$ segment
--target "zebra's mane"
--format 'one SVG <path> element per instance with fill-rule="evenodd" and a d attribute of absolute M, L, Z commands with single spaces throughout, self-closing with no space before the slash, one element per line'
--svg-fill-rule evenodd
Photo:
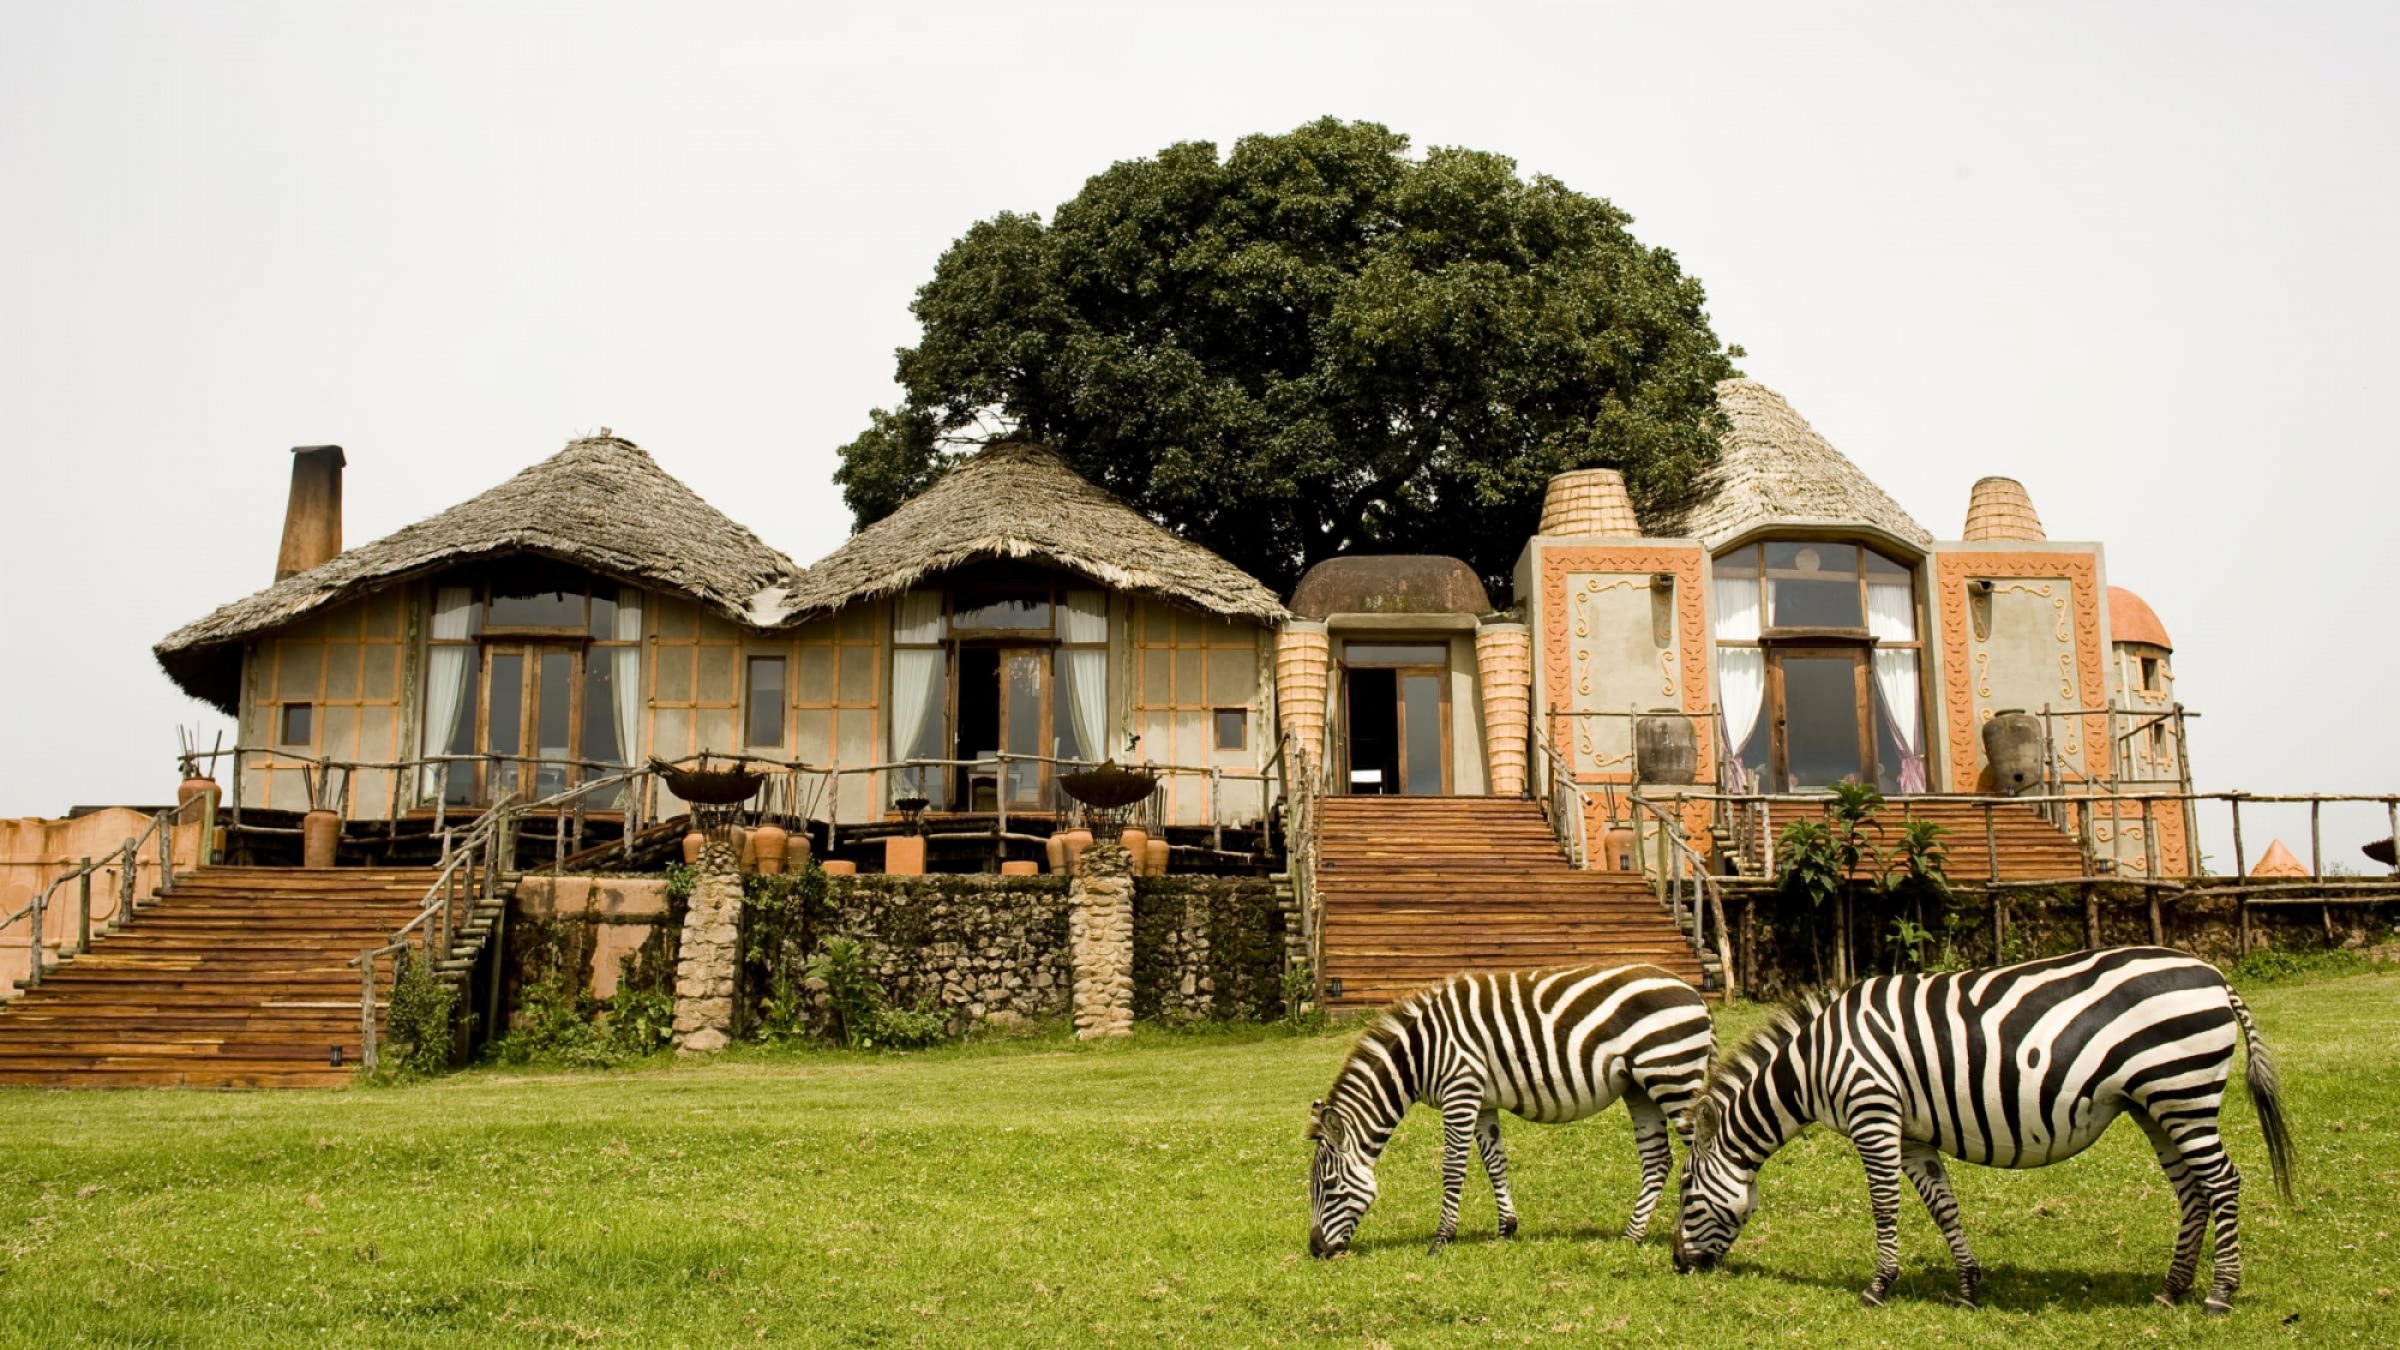
<path fill-rule="evenodd" d="M 1768 1019 L 1725 1051 L 1709 1070 L 1696 1111 L 1696 1141 L 1704 1141 L 1715 1133 L 1723 1111 L 1803 1029 L 1830 1004 L 1828 996 L 1812 989 L 1791 998 L 1770 1013 Z"/>

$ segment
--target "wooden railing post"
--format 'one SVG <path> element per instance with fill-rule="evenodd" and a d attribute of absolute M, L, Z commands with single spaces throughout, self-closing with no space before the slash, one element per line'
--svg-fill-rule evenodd
<path fill-rule="evenodd" d="M 78 956 L 88 953 L 91 946 L 91 859 L 87 856 L 80 860 L 80 874 L 78 880 L 78 932 L 75 950 Z"/>
<path fill-rule="evenodd" d="M 39 986 L 43 971 L 42 941 L 46 920 L 46 902 L 50 887 L 46 885 L 34 893 L 30 916 L 29 957 L 28 972 L 22 987 L 29 989 Z"/>
<path fill-rule="evenodd" d="M 2144 832 L 2146 893 L 2147 914 L 2152 944 L 2156 946 L 2164 946 L 2163 922 L 2158 881 L 2160 864 L 2160 853 L 2157 842 L 2153 798 L 2145 794 L 2142 798 L 2142 824 Z"/>
<path fill-rule="evenodd" d="M 372 1074 L 378 1069 L 379 1053 L 377 1030 L 375 972 L 375 957 L 371 954 L 361 959 L 361 1015 L 362 1063 L 367 1073 Z"/>
<path fill-rule="evenodd" d="M 2235 855 L 2235 875 L 2237 885 L 2246 885 L 2248 876 L 2241 820 L 2241 799 L 2236 795 L 2228 799 L 2231 814 L 2233 843 Z M 2237 916 L 2237 954 L 2246 955 L 2250 949 L 2251 929 L 2249 899 L 2246 893 L 2237 892 L 2236 900 Z"/>

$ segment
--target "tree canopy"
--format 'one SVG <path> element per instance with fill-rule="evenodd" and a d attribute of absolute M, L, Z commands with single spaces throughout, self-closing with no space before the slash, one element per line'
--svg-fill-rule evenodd
<path fill-rule="evenodd" d="M 875 411 L 834 475 L 861 526 L 889 513 L 997 430 L 1050 444 L 1087 477 L 1286 593 L 1307 565 L 1344 553 L 1432 552 L 1464 557 L 1501 596 L 1550 476 L 1575 467 L 1621 467 L 1640 506 L 1657 507 L 1687 495 L 1718 449 L 1715 382 L 1737 373 L 1706 319 L 1702 286 L 1665 250 L 1638 243 L 1622 210 L 1544 177 L 1523 178 L 1507 156 L 1449 147 L 1411 157 L 1408 139 L 1377 124 L 1324 119 L 1285 134 L 1246 136 L 1224 157 L 1212 143 L 1186 142 L 1100 172 L 1049 221 L 1010 212 L 976 223 L 944 253 L 912 304 L 923 338 L 897 354 L 902 405 Z"/>

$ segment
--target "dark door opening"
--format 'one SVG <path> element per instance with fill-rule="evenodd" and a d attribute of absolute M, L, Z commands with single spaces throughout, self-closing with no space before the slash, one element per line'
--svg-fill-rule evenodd
<path fill-rule="evenodd" d="M 1397 794 L 1401 788 L 1397 671 L 1389 668 L 1353 668 L 1346 672 L 1345 705 L 1347 712 L 1348 792 L 1359 795 Z"/>
<path fill-rule="evenodd" d="M 953 759 L 973 760 L 995 753 L 1001 748 L 1001 654 L 998 648 L 961 646 L 957 653 L 955 740 L 950 754 Z M 961 767 L 955 770 L 952 799 L 968 811 L 996 811 L 998 786 L 996 769 Z"/>

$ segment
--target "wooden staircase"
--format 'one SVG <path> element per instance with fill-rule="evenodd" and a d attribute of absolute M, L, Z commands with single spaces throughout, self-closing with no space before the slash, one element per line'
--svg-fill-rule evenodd
<path fill-rule="evenodd" d="M 1996 879 L 2015 882 L 2076 878 L 2088 872 L 2079 841 L 2050 822 L 2033 804 L 2003 803 L 1991 807 L 1991 827 L 1987 835 L 1984 806 L 1976 802 L 1935 797 L 1890 797 L 1874 817 L 1882 833 L 1869 829 L 1868 840 L 1888 850 L 1895 847 L 1905 819 L 1927 819 L 1942 827 L 1949 879 L 1968 886 Z M 1764 866 L 1760 848 L 1739 859 L 1743 875 L 1760 875 Z M 1811 818 L 1792 814 L 1790 805 L 1778 802 L 1774 819 L 1777 833 L 1793 819 Z"/>
<path fill-rule="evenodd" d="M 337 869 L 212 867 L 178 877 L 171 891 L 140 905 L 131 924 L 94 942 L 90 952 L 51 969 L 35 987 L 0 1007 L 0 1085 L 274 1087 L 332 1086 L 352 1082 L 360 1059 L 360 974 L 349 962 L 417 914 L 436 875 L 431 869 Z"/>
<path fill-rule="evenodd" d="M 1524 969 L 1592 962 L 1656 964 L 1700 987 L 1704 972 L 1688 941 L 1639 874 L 1580 871 L 1569 866 L 1539 804 L 1505 797 L 1334 797 L 1322 799 L 1317 885 L 1323 908 L 1324 978 L 1342 985 L 1327 1003 L 1350 1008 L 1386 1004 L 1461 969 Z"/>

